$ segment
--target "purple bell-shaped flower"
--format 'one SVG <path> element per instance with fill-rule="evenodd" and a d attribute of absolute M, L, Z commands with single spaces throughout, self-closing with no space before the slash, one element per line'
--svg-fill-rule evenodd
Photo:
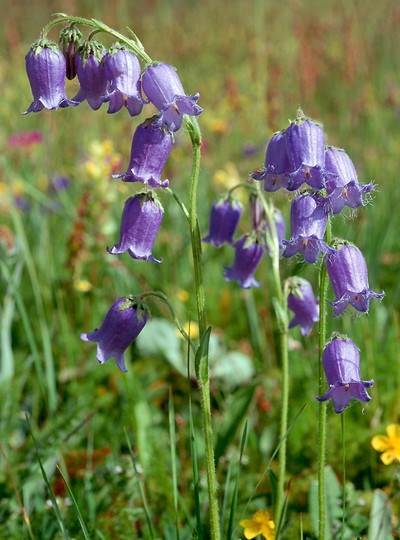
<path fill-rule="evenodd" d="M 32 92 L 33 100 L 28 109 L 22 114 L 27 114 L 33 112 L 38 112 L 45 108 L 51 110 L 70 105 L 78 105 L 73 101 L 67 99 L 65 91 L 66 77 L 66 62 L 64 56 L 58 48 L 56 43 L 46 39 L 42 39 L 33 45 L 26 56 L 26 69 Z"/>
<path fill-rule="evenodd" d="M 257 235 L 251 234 L 246 234 L 235 243 L 235 255 L 233 265 L 230 267 L 225 267 L 224 278 L 228 281 L 235 281 L 243 288 L 249 288 L 253 286 L 259 287 L 259 283 L 254 278 L 254 274 L 261 260 L 265 250 Z"/>
<path fill-rule="evenodd" d="M 59 41 L 62 46 L 63 54 L 66 61 L 66 76 L 68 80 L 74 79 L 76 75 L 76 52 L 82 38 L 82 34 L 80 30 L 75 26 L 68 26 L 61 30 L 60 35 L 60 39 Z"/>
<path fill-rule="evenodd" d="M 289 175 L 288 190 L 293 191 L 298 189 L 304 182 L 313 188 L 318 190 L 324 188 L 325 184 L 325 179 L 327 175 L 325 169 L 325 141 L 323 129 L 320 125 L 304 116 L 303 112 L 299 108 L 297 115 L 296 120 L 291 123 L 285 134 L 286 143 L 289 165 L 288 171 Z"/>
<path fill-rule="evenodd" d="M 196 104 L 199 98 L 199 94 L 188 96 L 186 95 L 181 82 L 175 68 L 168 64 L 162 63 L 155 63 L 148 67 L 145 71 L 142 78 L 142 87 L 146 95 L 150 101 L 161 113 L 160 123 L 164 123 L 173 131 L 177 131 L 181 126 L 184 114 L 192 116 L 197 116 L 204 110 Z"/>
<path fill-rule="evenodd" d="M 105 53 L 101 44 L 93 41 L 86 41 L 79 46 L 76 56 L 76 65 L 77 75 L 80 85 L 80 89 L 78 93 L 73 99 L 79 103 L 86 101 L 93 110 L 98 110 L 103 103 L 102 98 L 107 92 L 108 82 L 102 60 Z"/>
<path fill-rule="evenodd" d="M 131 257 L 135 259 L 150 260 L 156 263 L 162 262 L 154 258 L 152 254 L 152 250 L 163 216 L 163 208 L 157 199 L 155 199 L 151 192 L 141 192 L 129 198 L 125 204 L 122 215 L 120 229 L 120 238 L 118 244 L 111 248 L 107 248 L 108 253 L 114 255 L 128 252 Z"/>
<path fill-rule="evenodd" d="M 298 325 L 303 336 L 309 335 L 315 322 L 319 322 L 319 304 L 315 297 L 311 284 L 305 279 L 296 276 L 289 279 L 289 291 L 287 303 L 289 309 L 294 312 L 294 316 L 289 324 L 289 328 L 292 328 Z"/>
<path fill-rule="evenodd" d="M 147 320 L 148 314 L 146 307 L 142 302 L 132 297 L 122 297 L 113 304 L 106 315 L 101 327 L 90 333 L 82 333 L 80 336 L 83 341 L 94 342 L 98 342 L 97 351 L 97 360 L 102 364 L 112 357 L 115 358 L 118 368 L 123 372 L 127 371 L 124 360 L 124 354 L 126 350 L 139 334 L 145 325 Z"/>
<path fill-rule="evenodd" d="M 269 142 L 266 153 L 265 163 L 265 167 L 250 174 L 252 179 L 260 181 L 264 181 L 264 191 L 273 192 L 278 190 L 281 188 L 288 188 L 288 171 L 290 171 L 289 159 L 287 151 L 286 138 L 286 131 L 281 131 L 274 134 Z"/>
<path fill-rule="evenodd" d="M 324 205 L 320 203 L 317 197 L 310 195 L 302 195 L 293 200 L 291 207 L 290 222 L 291 220 L 291 239 L 288 241 L 284 240 L 283 243 L 286 247 L 283 256 L 290 257 L 299 252 L 303 254 L 305 260 L 311 264 L 316 262 L 320 252 L 327 254 L 334 253 L 335 250 L 327 245 L 323 240 L 327 224 L 327 215 L 324 209 Z"/>
<path fill-rule="evenodd" d="M 161 181 L 161 174 L 172 148 L 173 143 L 173 139 L 170 133 L 157 125 L 146 120 L 136 128 L 133 138 L 131 147 L 130 162 L 127 170 L 123 173 L 111 175 L 115 178 L 121 178 L 125 182 L 140 182 L 153 188 L 164 188 L 169 186 L 169 180 Z"/>
<path fill-rule="evenodd" d="M 113 46 L 105 56 L 103 60 L 105 74 L 109 82 L 108 93 L 100 99 L 104 102 L 109 102 L 108 113 L 117 113 L 124 105 L 127 109 L 131 116 L 139 115 L 142 110 L 144 102 L 141 93 L 141 84 L 140 82 L 141 70 L 139 61 L 134 54 L 120 46 Z"/>
<path fill-rule="evenodd" d="M 233 244 L 233 237 L 241 217 L 243 211 L 243 207 L 241 203 L 228 195 L 221 197 L 214 202 L 211 208 L 209 234 L 201 240 L 204 242 L 208 242 L 218 248 L 226 243 Z"/>
<path fill-rule="evenodd" d="M 249 198 L 251 222 L 252 222 L 252 230 L 261 234 L 261 238 L 264 240 L 265 248 L 271 256 L 273 248 L 270 244 L 272 241 L 270 223 L 268 219 L 262 202 L 257 194 L 252 193 Z M 281 212 L 275 208 L 273 214 L 274 226 L 275 226 L 278 244 L 279 249 L 283 249 L 283 242 L 286 232 L 286 226 L 284 218 Z"/>
<path fill-rule="evenodd" d="M 333 254 L 326 259 L 326 267 L 335 296 L 336 300 L 330 303 L 334 309 L 334 316 L 339 316 L 350 303 L 357 311 L 364 312 L 368 312 L 369 306 L 370 298 L 380 299 L 384 297 L 384 292 L 379 294 L 370 290 L 368 280 L 368 272 L 366 262 L 362 253 L 356 246 L 349 244 L 345 244 Z"/>
<path fill-rule="evenodd" d="M 339 414 L 343 412 L 347 407 L 352 398 L 362 402 L 369 402 L 371 399 L 366 389 L 373 386 L 374 380 L 362 381 L 359 368 L 360 358 L 359 350 L 355 344 L 349 339 L 343 339 L 335 336 L 325 347 L 322 358 L 323 366 L 329 388 L 327 392 L 316 399 L 323 402 L 332 399 L 335 412 Z"/>
<path fill-rule="evenodd" d="M 326 170 L 332 174 L 326 181 L 326 190 L 328 194 L 329 209 L 334 214 L 338 213 L 346 206 L 353 208 L 359 207 L 364 204 L 363 195 L 370 192 L 373 188 L 373 184 L 360 184 L 358 181 L 357 173 L 353 163 L 350 158 L 344 150 L 329 146 L 326 151 L 325 158 Z"/>

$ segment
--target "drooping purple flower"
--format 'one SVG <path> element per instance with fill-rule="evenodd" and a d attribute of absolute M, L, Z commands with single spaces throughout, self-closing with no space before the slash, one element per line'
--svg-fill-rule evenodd
<path fill-rule="evenodd" d="M 33 45 L 26 56 L 26 70 L 29 80 L 33 97 L 33 101 L 29 107 L 23 114 L 27 114 L 33 112 L 38 112 L 45 108 L 51 110 L 70 105 L 77 105 L 74 101 L 67 99 L 65 91 L 66 75 L 66 63 L 64 57 L 58 48 L 56 43 L 46 39 L 42 39 Z"/>
<path fill-rule="evenodd" d="M 252 225 L 252 230 L 259 233 L 264 233 L 260 236 L 264 240 L 265 248 L 271 256 L 272 252 L 271 245 L 272 240 L 270 222 L 268 218 L 262 202 L 257 194 L 252 193 L 250 196 L 250 213 Z M 273 219 L 276 232 L 279 249 L 283 249 L 283 242 L 286 232 L 286 226 L 284 218 L 282 214 L 278 209 L 274 208 L 273 213 Z"/>
<path fill-rule="evenodd" d="M 264 181 L 264 191 L 273 192 L 281 188 L 288 188 L 288 173 L 291 169 L 290 168 L 289 159 L 287 151 L 286 138 L 286 131 L 279 131 L 272 136 L 267 148 L 264 168 L 263 168 L 252 173 L 251 176 L 254 180 Z"/>
<path fill-rule="evenodd" d="M 85 99 L 93 110 L 98 110 L 103 103 L 101 98 L 107 93 L 108 82 L 102 60 L 105 53 L 102 45 L 92 40 L 82 43 L 79 47 L 76 56 L 76 69 L 78 78 L 80 85 L 80 89 L 77 95 L 73 98 L 75 102 L 82 103 Z"/>
<path fill-rule="evenodd" d="M 289 279 L 289 293 L 287 302 L 289 309 L 294 312 L 294 316 L 289 324 L 289 328 L 292 328 L 298 325 L 303 336 L 309 335 L 315 322 L 319 322 L 319 304 L 315 297 L 311 284 L 305 279 L 296 276 Z"/>
<path fill-rule="evenodd" d="M 334 409 L 337 414 L 342 413 L 347 407 L 352 398 L 362 402 L 369 402 L 371 399 L 366 389 L 374 385 L 374 380 L 362 381 L 359 368 L 360 356 L 359 350 L 355 344 L 349 339 L 343 339 L 335 336 L 326 346 L 323 353 L 322 359 L 325 375 L 329 386 L 329 390 L 321 396 L 316 399 L 320 401 L 326 401 L 332 399 Z"/>
<path fill-rule="evenodd" d="M 227 196 L 222 196 L 214 202 L 211 208 L 209 234 L 201 240 L 204 242 L 208 242 L 218 248 L 226 243 L 233 244 L 233 237 L 243 211 L 243 207 L 241 203 L 229 195 Z"/>
<path fill-rule="evenodd" d="M 345 244 L 326 259 L 326 267 L 335 296 L 336 300 L 330 303 L 334 309 L 334 316 L 339 316 L 350 303 L 357 311 L 364 312 L 368 312 L 369 306 L 370 298 L 380 299 L 384 297 L 384 292 L 379 294 L 369 290 L 368 273 L 366 262 L 362 253 L 356 246 L 349 244 Z"/>
<path fill-rule="evenodd" d="M 101 327 L 90 333 L 82 333 L 80 336 L 83 341 L 94 342 L 98 342 L 97 351 L 97 360 L 102 364 L 112 357 L 115 358 L 118 368 L 123 372 L 127 372 L 124 359 L 124 354 L 126 350 L 139 334 L 145 325 L 147 320 L 148 314 L 146 306 L 136 298 L 132 297 L 122 297 L 113 304 L 106 315 Z"/>
<path fill-rule="evenodd" d="M 120 238 L 118 244 L 111 248 L 107 248 L 108 253 L 114 255 L 128 252 L 131 257 L 135 259 L 150 260 L 156 263 L 162 262 L 154 258 L 152 254 L 152 250 L 163 216 L 163 209 L 161 205 L 151 192 L 141 192 L 129 198 L 125 204 L 122 215 L 120 229 Z"/>
<path fill-rule="evenodd" d="M 138 115 L 142 110 L 144 102 L 141 93 L 141 85 L 140 80 L 141 70 L 139 61 L 134 54 L 120 46 L 114 46 L 104 57 L 103 62 L 106 76 L 109 82 L 108 93 L 102 97 L 102 102 L 109 102 L 108 113 L 117 113 L 124 105 L 128 110 L 130 116 Z"/>
<path fill-rule="evenodd" d="M 164 123 L 173 131 L 177 131 L 181 126 L 184 114 L 192 116 L 197 116 L 204 110 L 196 104 L 199 98 L 199 93 L 189 96 L 186 95 L 181 82 L 175 68 L 168 64 L 162 63 L 154 63 L 145 70 L 142 79 L 142 87 L 146 95 L 150 101 L 161 112 L 160 122 Z"/>
<path fill-rule="evenodd" d="M 321 204 L 318 198 L 312 195 L 302 195 L 293 200 L 291 207 L 290 222 L 291 220 L 291 239 L 288 241 L 284 240 L 283 243 L 286 247 L 283 256 L 290 257 L 299 252 L 303 254 L 305 260 L 311 264 L 316 262 L 320 252 L 327 254 L 334 253 L 335 250 L 327 245 L 323 239 L 327 224 L 327 215 L 323 204 Z"/>
<path fill-rule="evenodd" d="M 286 146 L 289 165 L 288 172 L 289 180 L 287 189 L 291 191 L 297 190 L 304 182 L 316 189 L 322 189 L 325 185 L 325 179 L 327 175 L 325 168 L 325 139 L 323 129 L 319 124 L 304 116 L 304 114 L 299 108 L 296 119 L 290 125 L 285 132 Z"/>
<path fill-rule="evenodd" d="M 62 46 L 63 54 L 66 61 L 66 75 L 67 79 L 71 80 L 75 78 L 76 74 L 76 55 L 77 49 L 82 38 L 82 34 L 80 30 L 75 26 L 68 26 L 61 30 L 60 35 L 59 41 Z"/>
<path fill-rule="evenodd" d="M 173 140 L 170 133 L 157 125 L 147 120 L 138 126 L 134 134 L 132 142 L 129 167 L 126 172 L 112 175 L 115 178 L 121 178 L 125 182 L 140 182 L 153 188 L 169 187 L 169 180 L 161 181 L 161 173 L 170 153 L 173 144 Z"/>
<path fill-rule="evenodd" d="M 332 174 L 326 181 L 326 190 L 328 194 L 328 199 L 330 211 L 334 214 L 338 213 L 346 206 L 353 208 L 363 205 L 363 195 L 370 192 L 373 188 L 373 184 L 360 184 L 358 181 L 357 173 L 353 163 L 350 158 L 344 150 L 330 146 L 327 148 L 325 156 L 326 169 Z"/>
<path fill-rule="evenodd" d="M 228 281 L 235 281 L 243 288 L 249 288 L 253 286 L 259 287 L 259 283 L 254 278 L 254 274 L 260 262 L 265 251 L 265 249 L 257 235 L 251 234 L 246 234 L 235 243 L 235 254 L 234 261 L 231 267 L 225 267 L 224 278 Z"/>

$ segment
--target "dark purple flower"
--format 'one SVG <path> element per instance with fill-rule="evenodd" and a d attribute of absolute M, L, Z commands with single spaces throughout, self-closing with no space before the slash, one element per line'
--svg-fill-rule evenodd
<path fill-rule="evenodd" d="M 103 62 L 106 75 L 109 82 L 108 93 L 102 97 L 102 102 L 109 102 L 108 114 L 117 112 L 124 106 L 128 109 L 130 116 L 139 115 L 142 110 L 144 101 L 141 94 L 141 85 L 140 80 L 141 70 L 139 61 L 134 54 L 120 47 L 113 47 L 104 57 Z"/>
<path fill-rule="evenodd" d="M 102 364 L 112 357 L 115 358 L 118 367 L 123 373 L 127 371 L 124 360 L 124 352 L 137 337 L 145 325 L 147 320 L 148 315 L 147 310 L 143 303 L 132 297 L 122 297 L 115 302 L 109 310 L 100 328 L 90 333 L 82 333 L 80 336 L 83 341 L 97 342 L 97 360 Z"/>
<path fill-rule="evenodd" d="M 186 95 L 176 70 L 171 65 L 163 63 L 155 63 L 148 67 L 143 75 L 142 82 L 143 89 L 150 102 L 160 111 L 161 115 L 160 121 L 168 126 L 173 131 L 177 131 L 181 126 L 183 119 L 183 113 L 192 116 L 197 116 L 202 112 L 202 108 L 197 105 L 199 94 L 188 96 Z"/>
<path fill-rule="evenodd" d="M 108 252 L 113 255 L 128 252 L 132 258 L 145 260 L 149 259 L 153 262 L 160 263 L 161 261 L 154 258 L 152 254 L 152 250 L 163 216 L 163 209 L 159 201 L 154 198 L 151 192 L 141 192 L 128 199 L 125 204 L 122 215 L 120 229 L 120 238 L 119 243 L 112 248 L 107 248 Z"/>
<path fill-rule="evenodd" d="M 108 83 L 104 67 L 101 61 L 104 55 L 104 51 L 101 45 L 93 41 L 88 41 L 81 44 L 76 55 L 76 66 L 77 74 L 80 85 L 80 89 L 77 95 L 73 98 L 76 102 L 80 103 L 86 100 L 91 108 L 95 110 L 99 109 L 103 103 L 101 97 L 107 93 Z"/>
<path fill-rule="evenodd" d="M 289 177 L 288 190 L 293 191 L 298 189 L 304 182 L 316 189 L 322 189 L 325 185 L 325 179 L 327 175 L 325 168 L 325 140 L 323 130 L 320 125 L 310 119 L 306 118 L 301 110 L 298 110 L 296 120 L 292 122 L 285 132 L 286 146 L 289 165 L 288 171 Z"/>
<path fill-rule="evenodd" d="M 286 138 L 286 131 L 279 131 L 272 136 L 267 148 L 264 168 L 263 168 L 252 173 L 251 176 L 254 180 L 264 181 L 264 191 L 274 192 L 281 188 L 288 188 L 288 177 L 287 173 L 291 170 L 287 151 Z"/>
<path fill-rule="evenodd" d="M 327 254 L 334 253 L 335 250 L 327 245 L 323 240 L 327 224 L 327 215 L 324 208 L 317 197 L 310 195 L 302 195 L 293 200 L 291 207 L 291 213 L 290 217 L 291 225 L 291 239 L 288 241 L 284 240 L 283 243 L 286 248 L 283 254 L 284 257 L 290 257 L 301 251 L 307 262 L 311 264 L 316 262 L 320 252 Z"/>
<path fill-rule="evenodd" d="M 336 299 L 334 302 L 330 302 L 334 309 L 334 316 L 339 316 L 350 303 L 357 310 L 361 312 L 368 312 L 369 306 L 370 298 L 380 299 L 384 297 L 384 292 L 379 294 L 371 291 L 369 287 L 367 266 L 361 251 L 355 245 L 345 244 L 333 254 L 326 259 L 326 267 Z"/>
<path fill-rule="evenodd" d="M 328 194 L 329 207 L 331 212 L 335 214 L 339 213 L 345 206 L 352 208 L 358 207 L 364 204 L 363 199 L 363 195 L 370 192 L 373 188 L 373 184 L 360 184 L 358 181 L 357 173 L 353 163 L 345 151 L 334 147 L 328 147 L 325 156 L 326 169 L 332 174 L 326 181 L 326 190 Z"/>
<path fill-rule="evenodd" d="M 80 30 L 75 26 L 69 26 L 61 30 L 60 35 L 60 39 L 59 41 L 62 46 L 63 54 L 66 61 L 66 75 L 67 79 L 71 80 L 75 78 L 76 74 L 76 55 L 77 49 L 82 38 L 82 34 Z"/>
<path fill-rule="evenodd" d="M 115 178 L 121 178 L 126 182 L 140 182 L 154 188 L 164 187 L 168 187 L 169 181 L 167 180 L 161 181 L 161 173 L 172 148 L 173 142 L 172 135 L 157 125 L 146 120 L 138 126 L 134 134 L 131 149 L 130 162 L 126 172 L 112 175 Z"/>
<path fill-rule="evenodd" d="M 374 384 L 374 380 L 366 381 L 362 381 L 359 368 L 360 356 L 357 346 L 349 339 L 343 339 L 335 336 L 326 346 L 323 353 L 322 359 L 324 370 L 329 388 L 328 392 L 316 398 L 320 401 L 325 401 L 332 399 L 335 412 L 339 414 L 345 410 L 352 398 L 362 402 L 368 402 L 371 398 L 366 390 Z"/>
<path fill-rule="evenodd" d="M 319 322 L 319 304 L 315 297 L 311 284 L 305 279 L 298 277 L 289 278 L 289 293 L 287 302 L 288 306 L 294 313 L 294 317 L 289 324 L 289 328 L 292 328 L 298 325 L 303 336 L 309 335 L 315 322 Z"/>
<path fill-rule="evenodd" d="M 33 45 L 26 56 L 26 69 L 30 84 L 33 96 L 33 101 L 29 107 L 23 114 L 27 114 L 31 112 L 38 112 L 45 108 L 50 110 L 77 104 L 67 98 L 65 93 L 66 63 L 64 57 L 55 43 L 48 40 L 43 39 Z"/>
<path fill-rule="evenodd" d="M 201 240 L 204 242 L 208 242 L 218 248 L 225 243 L 232 244 L 233 242 L 233 237 L 243 211 L 243 207 L 241 203 L 228 195 L 221 197 L 214 202 L 211 209 L 209 234 Z"/>
<path fill-rule="evenodd" d="M 244 288 L 249 288 L 253 286 L 259 287 L 259 283 L 254 278 L 254 274 L 261 260 L 265 250 L 257 235 L 246 234 L 235 243 L 235 255 L 233 265 L 230 267 L 225 267 L 226 271 L 224 274 L 224 278 L 228 281 L 237 281 L 240 286 Z"/>

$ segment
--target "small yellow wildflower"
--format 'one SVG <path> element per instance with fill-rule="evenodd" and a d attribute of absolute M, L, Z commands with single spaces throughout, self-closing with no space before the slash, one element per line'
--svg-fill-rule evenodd
<path fill-rule="evenodd" d="M 253 515 L 251 519 L 245 519 L 240 521 L 239 523 L 244 529 L 244 535 L 246 539 L 250 540 L 261 534 L 266 540 L 275 540 L 275 524 L 270 515 L 268 511 L 262 510 L 257 510 Z"/>
<path fill-rule="evenodd" d="M 391 424 L 387 426 L 386 431 L 388 436 L 380 435 L 374 436 L 371 441 L 372 446 L 375 450 L 379 452 L 383 452 L 381 456 L 380 455 L 382 462 L 386 465 L 391 464 L 395 460 L 400 461 L 400 424 Z"/>
<path fill-rule="evenodd" d="M 78 291 L 83 292 L 87 292 L 91 290 L 93 286 L 88 280 L 82 279 L 75 279 L 73 284 L 75 289 Z"/>

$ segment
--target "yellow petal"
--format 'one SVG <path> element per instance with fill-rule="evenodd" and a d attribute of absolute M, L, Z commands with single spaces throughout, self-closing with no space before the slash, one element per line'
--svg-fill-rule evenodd
<path fill-rule="evenodd" d="M 391 446 L 389 438 L 386 436 L 381 435 L 377 435 L 372 438 L 371 443 L 372 446 L 376 451 L 381 452 L 385 451 L 387 449 Z"/>
<path fill-rule="evenodd" d="M 385 452 L 381 455 L 381 459 L 384 464 L 387 465 L 391 464 L 393 462 L 394 458 L 393 454 L 392 454 L 389 452 Z"/>
<path fill-rule="evenodd" d="M 386 430 L 388 435 L 390 439 L 396 439 L 400 440 L 400 425 L 398 424 L 391 424 L 387 426 Z"/>

